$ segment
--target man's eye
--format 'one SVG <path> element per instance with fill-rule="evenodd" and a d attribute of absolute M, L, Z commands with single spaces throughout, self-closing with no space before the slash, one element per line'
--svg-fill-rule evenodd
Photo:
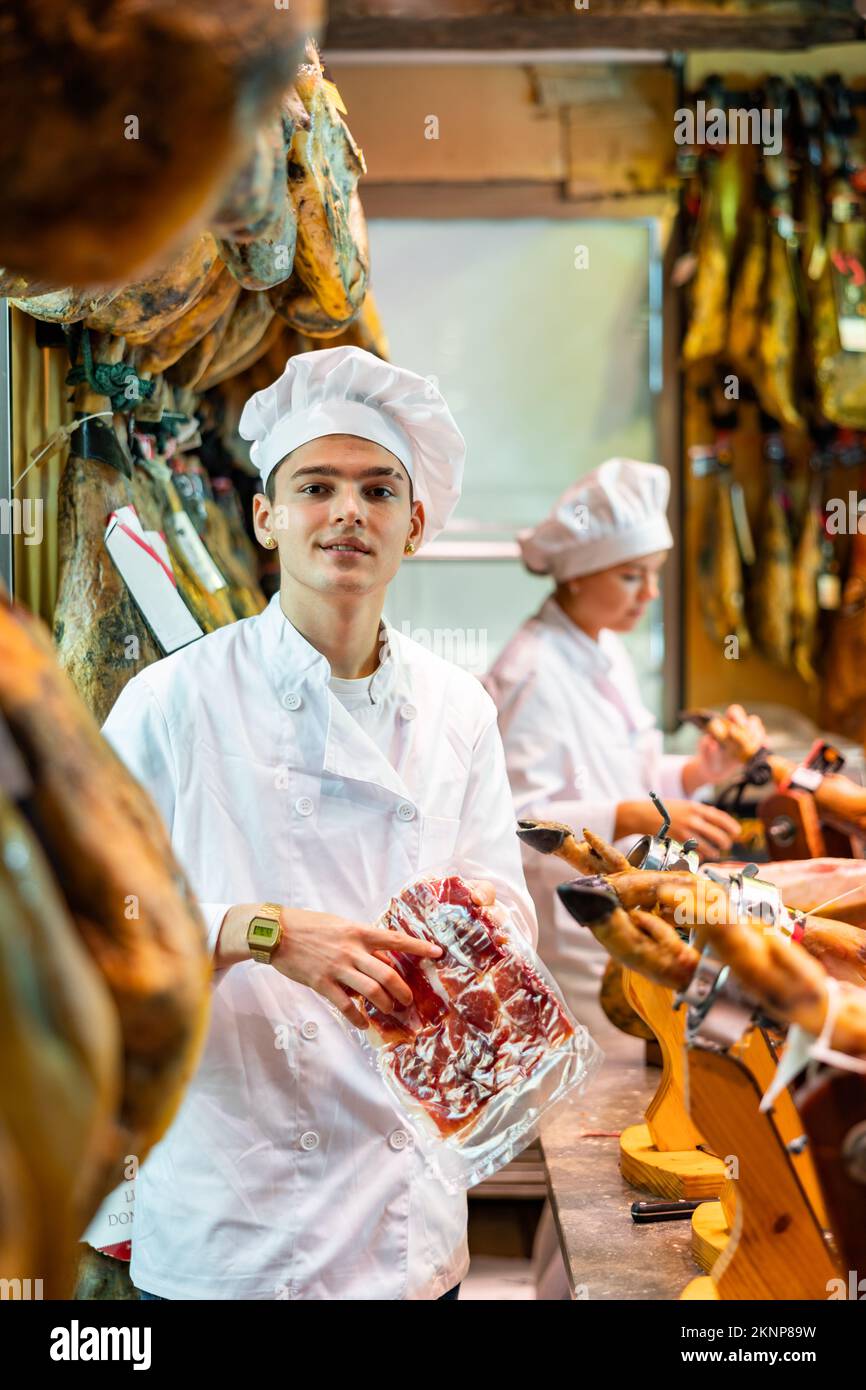
<path fill-rule="evenodd" d="M 378 485 L 370 489 L 370 490 L 374 495 L 392 497 L 396 495 L 392 489 L 385 485 Z"/>
<path fill-rule="evenodd" d="M 310 484 L 305 486 L 301 490 L 302 493 L 312 493 L 325 490 L 324 484 Z"/>

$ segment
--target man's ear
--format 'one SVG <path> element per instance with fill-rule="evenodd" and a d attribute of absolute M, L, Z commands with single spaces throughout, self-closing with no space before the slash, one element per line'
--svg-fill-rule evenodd
<path fill-rule="evenodd" d="M 421 501 L 414 501 L 412 509 L 412 513 L 409 532 L 407 537 L 407 541 L 411 541 L 416 549 L 420 546 L 426 521 L 424 506 Z"/>
<path fill-rule="evenodd" d="M 272 522 L 272 508 L 268 498 L 264 492 L 258 492 L 253 496 L 252 509 L 253 526 L 256 537 L 260 544 L 266 546 L 271 538 L 276 538 Z"/>

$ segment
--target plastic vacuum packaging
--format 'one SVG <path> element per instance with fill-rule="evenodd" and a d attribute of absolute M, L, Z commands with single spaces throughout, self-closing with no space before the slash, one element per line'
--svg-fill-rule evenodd
<path fill-rule="evenodd" d="M 491 912 L 473 902 L 469 883 L 457 876 L 424 877 L 404 887 L 391 901 L 376 925 L 430 941 L 444 948 L 441 957 L 423 960 L 394 951 L 390 962 L 412 989 L 413 1005 L 386 1014 L 364 999 L 358 1001 L 371 1026 L 360 1034 L 361 1044 L 414 1131 L 434 1174 L 452 1193 L 473 1186 L 505 1165 L 535 1137 L 541 1116 L 556 1102 L 585 1085 L 604 1059 L 600 1049 L 567 1009 L 561 993 L 527 941 L 510 921 L 503 926 Z"/>

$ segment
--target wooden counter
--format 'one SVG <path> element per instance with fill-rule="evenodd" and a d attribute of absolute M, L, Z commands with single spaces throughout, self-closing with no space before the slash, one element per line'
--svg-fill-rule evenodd
<path fill-rule="evenodd" d="M 676 1300 L 690 1279 L 701 1273 L 690 1254 L 691 1224 L 689 1220 L 636 1225 L 629 1214 L 632 1201 L 642 1198 L 655 1199 L 653 1194 L 639 1191 L 625 1183 L 618 1170 L 619 1144 L 618 1137 L 585 1137 L 588 1131 L 619 1131 L 642 1120 L 645 1107 L 657 1087 L 661 1072 L 644 1064 L 644 1043 L 610 1027 L 592 1032 L 605 1054 L 604 1064 L 584 1095 L 562 1104 L 542 1126 L 541 1135 L 551 1203 L 573 1297 L 594 1300 Z"/>

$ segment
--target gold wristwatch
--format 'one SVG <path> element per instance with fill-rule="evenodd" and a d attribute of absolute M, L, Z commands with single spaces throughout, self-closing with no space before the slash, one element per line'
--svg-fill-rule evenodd
<path fill-rule="evenodd" d="M 270 964 L 281 939 L 282 931 L 280 919 L 281 911 L 280 905 L 271 903 L 262 903 L 249 923 L 246 937 L 252 958 L 259 963 Z"/>

